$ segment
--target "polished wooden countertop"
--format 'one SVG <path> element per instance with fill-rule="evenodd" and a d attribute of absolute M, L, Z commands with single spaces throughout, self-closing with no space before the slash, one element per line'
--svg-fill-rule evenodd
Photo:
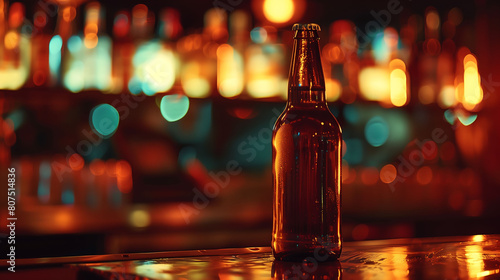
<path fill-rule="evenodd" d="M 16 273 L 6 272 L 5 260 L 2 260 L 0 278 L 7 276 L 11 279 L 133 279 L 278 279 L 452 279 L 500 279 L 500 235 L 476 235 L 463 237 L 445 237 L 381 240 L 356 242 L 346 242 L 339 261 L 331 262 L 320 262 L 314 257 L 303 263 L 279 262 L 274 260 L 269 247 L 183 251 L 133 254 L 125 254 L 16 260 Z"/>

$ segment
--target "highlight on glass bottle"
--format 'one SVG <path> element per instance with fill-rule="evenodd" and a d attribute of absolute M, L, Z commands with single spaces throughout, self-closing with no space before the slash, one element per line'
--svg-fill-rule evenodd
<path fill-rule="evenodd" d="M 336 259 L 340 256 L 342 246 L 341 229 L 341 151 L 342 135 L 340 126 L 328 108 L 325 98 L 325 84 L 321 62 L 318 32 L 321 28 L 316 24 L 296 24 L 292 27 L 295 32 L 293 49 L 288 82 L 288 99 L 285 109 L 276 122 L 273 131 L 273 221 L 272 250 L 276 260 L 302 260 L 310 257 L 322 261 Z"/>

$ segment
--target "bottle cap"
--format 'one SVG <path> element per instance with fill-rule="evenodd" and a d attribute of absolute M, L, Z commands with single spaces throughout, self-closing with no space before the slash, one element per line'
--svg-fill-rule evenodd
<path fill-rule="evenodd" d="M 321 29 L 319 25 L 315 23 L 301 24 L 297 23 L 293 25 L 292 30 L 312 30 L 321 31 Z"/>

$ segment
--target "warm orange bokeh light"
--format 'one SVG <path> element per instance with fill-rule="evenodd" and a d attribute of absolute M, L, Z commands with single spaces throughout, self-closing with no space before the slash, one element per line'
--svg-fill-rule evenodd
<path fill-rule="evenodd" d="M 17 47 L 18 47 L 19 43 L 20 37 L 18 33 L 14 31 L 10 31 L 5 35 L 4 40 L 4 45 L 6 49 L 13 49 Z"/>
<path fill-rule="evenodd" d="M 473 54 L 469 54 L 465 56 L 463 62 L 464 67 L 463 98 L 463 103 L 464 107 L 468 110 L 473 110 L 475 106 L 481 102 L 483 98 L 483 91 L 481 87 L 481 79 L 478 70 L 477 61 Z"/>
<path fill-rule="evenodd" d="M 390 75 L 390 97 L 391 103 L 395 106 L 400 107 L 406 104 L 407 100 L 407 85 L 406 74 L 403 70 L 399 69 L 393 69 Z"/>
<path fill-rule="evenodd" d="M 416 175 L 417 177 L 417 182 L 422 185 L 426 185 L 430 183 L 432 181 L 433 177 L 433 173 L 431 168 L 427 166 L 423 166 L 425 167 L 422 167 L 418 170 Z"/>
<path fill-rule="evenodd" d="M 426 16 L 426 27 L 432 30 L 437 30 L 439 27 L 440 23 L 440 19 L 438 14 L 437 11 L 433 10 L 434 11 L 429 11 Z"/>
<path fill-rule="evenodd" d="M 243 68 L 244 70 L 243 60 L 242 56 L 231 46 L 228 44 L 223 44 L 218 47 L 217 52 L 217 81 L 219 92 L 222 96 L 228 98 L 232 98 L 238 96 L 242 92 L 244 85 L 244 77 Z"/>
<path fill-rule="evenodd" d="M 383 167 L 382 168 L 380 172 L 380 180 L 385 183 L 387 184 L 391 183 L 396 179 L 397 175 L 397 171 L 395 166 L 391 164 L 388 164 Z"/>
<path fill-rule="evenodd" d="M 284 23 L 289 21 L 293 17 L 295 10 L 295 5 L 293 0 L 264 0 L 264 14 L 267 19 L 272 22 L 277 23 Z"/>
<path fill-rule="evenodd" d="M 68 161 L 69 165 L 71 168 L 71 169 L 75 171 L 80 170 L 84 167 L 84 161 L 82 157 L 78 154 L 77 155 L 76 153 L 71 155 Z"/>
<path fill-rule="evenodd" d="M 117 188 L 123 193 L 130 193 L 132 189 L 133 182 L 132 179 L 132 170 L 130 165 L 127 161 L 123 160 L 119 160 L 116 164 Z"/>
<path fill-rule="evenodd" d="M 95 176 L 103 175 L 106 167 L 104 162 L 102 160 L 98 159 L 93 161 L 90 164 L 90 169 L 91 173 Z"/>

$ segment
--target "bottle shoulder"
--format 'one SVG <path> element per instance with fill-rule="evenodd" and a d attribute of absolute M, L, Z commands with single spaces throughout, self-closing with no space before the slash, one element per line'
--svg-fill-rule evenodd
<path fill-rule="evenodd" d="M 341 128 L 337 120 L 329 110 L 327 107 L 321 108 L 312 107 L 308 108 L 299 108 L 287 107 L 277 120 L 273 130 L 275 131 L 279 130 L 282 126 L 292 127 L 294 131 L 298 132 L 306 130 L 307 131 L 320 131 L 332 133 L 340 135 L 342 134 Z"/>

